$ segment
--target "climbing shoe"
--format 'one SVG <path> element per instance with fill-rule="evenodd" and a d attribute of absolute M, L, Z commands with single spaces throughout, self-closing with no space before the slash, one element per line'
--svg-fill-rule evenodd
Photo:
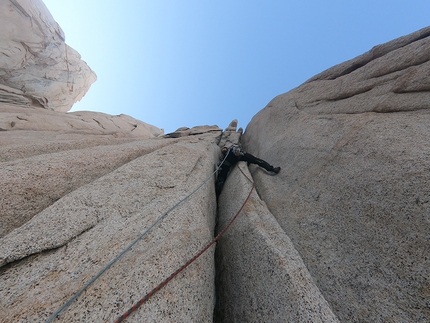
<path fill-rule="evenodd" d="M 277 174 L 280 172 L 281 168 L 279 167 L 275 167 L 274 169 L 273 167 L 273 171 L 276 175 Z"/>

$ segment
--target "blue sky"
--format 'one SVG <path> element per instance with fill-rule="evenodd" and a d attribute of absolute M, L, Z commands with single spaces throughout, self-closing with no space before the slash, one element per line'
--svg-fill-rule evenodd
<path fill-rule="evenodd" d="M 288 91 L 325 69 L 364 53 L 377 45 L 430 25 L 430 1 L 364 0 L 295 0 L 232 0 L 228 1 L 182 0 L 43 0 L 53 16 L 65 33 L 67 43 L 81 54 L 82 58 L 96 72 L 98 79 L 81 101 L 75 104 L 71 111 L 89 110 L 115 114 L 124 113 L 171 132 L 182 126 L 217 125 L 224 129 L 234 118 L 245 129 L 251 118 L 275 96 Z"/>

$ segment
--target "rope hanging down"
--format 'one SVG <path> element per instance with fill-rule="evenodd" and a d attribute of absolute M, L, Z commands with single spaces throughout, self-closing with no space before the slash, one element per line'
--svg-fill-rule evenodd
<path fill-rule="evenodd" d="M 119 254 L 113 259 L 103 268 L 85 285 L 78 291 L 65 303 L 46 320 L 45 323 L 50 323 L 66 308 L 83 293 L 86 289 L 108 269 L 139 241 L 156 225 L 169 213 L 189 198 L 194 194 L 214 176 L 219 170 L 226 159 L 228 154 L 227 154 L 222 161 L 210 175 L 195 189 L 191 193 L 186 196 L 165 212 L 144 232 L 139 236 L 128 246 Z"/>
<path fill-rule="evenodd" d="M 242 169 L 238 166 L 243 175 L 252 183 L 252 187 L 247 197 L 238 211 L 234 216 L 227 224 L 221 232 L 202 249 L 192 258 L 179 268 L 173 273 L 158 285 L 137 302 L 127 311 L 117 319 L 114 323 L 118 323 L 122 322 L 131 314 L 135 311 L 151 297 L 169 282 L 182 271 L 192 263 L 198 258 L 214 244 L 227 230 L 236 219 L 241 212 L 245 205 L 249 199 L 253 190 L 254 190 L 255 186 L 254 182 L 244 173 Z"/>

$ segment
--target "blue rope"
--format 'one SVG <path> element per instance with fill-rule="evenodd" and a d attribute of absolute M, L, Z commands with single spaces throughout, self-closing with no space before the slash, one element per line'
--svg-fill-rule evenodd
<path fill-rule="evenodd" d="M 140 240 L 170 212 L 185 201 L 199 190 L 202 186 L 206 184 L 211 177 L 218 172 L 222 165 L 225 161 L 228 155 L 229 150 L 226 155 L 220 164 L 216 167 L 215 171 L 208 176 L 200 185 L 189 194 L 165 212 L 144 232 L 139 236 L 127 247 L 119 254 L 113 259 L 102 269 L 85 285 L 77 292 L 65 303 L 46 320 L 45 323 L 50 323 L 56 317 L 75 300 L 83 293 L 83 291 L 87 288 L 96 280 L 108 269 L 117 261 L 129 250 Z"/>

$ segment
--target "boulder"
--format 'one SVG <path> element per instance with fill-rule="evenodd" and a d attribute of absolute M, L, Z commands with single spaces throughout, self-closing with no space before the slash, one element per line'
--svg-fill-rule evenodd
<path fill-rule="evenodd" d="M 325 71 L 289 92 L 275 98 L 251 120 L 242 139 L 246 150 L 283 168 L 278 176 L 269 176 L 262 170 L 252 166 L 251 170 L 260 196 L 294 245 L 322 295 L 341 322 L 428 322 L 429 316 L 428 308 L 430 265 L 429 249 L 430 215 L 430 145 L 430 89 L 429 85 L 430 57 L 430 26 L 414 33 L 375 47 L 369 52 Z"/>
<path fill-rule="evenodd" d="M 6 0 L 0 2 L 0 20 L 1 24 L 0 51 L 0 101 L 9 104 L 28 107 L 38 107 L 65 112 L 69 110 L 75 102 L 82 98 L 96 79 L 96 75 L 81 58 L 79 54 L 65 43 L 65 37 L 64 33 L 41 0 Z"/>

